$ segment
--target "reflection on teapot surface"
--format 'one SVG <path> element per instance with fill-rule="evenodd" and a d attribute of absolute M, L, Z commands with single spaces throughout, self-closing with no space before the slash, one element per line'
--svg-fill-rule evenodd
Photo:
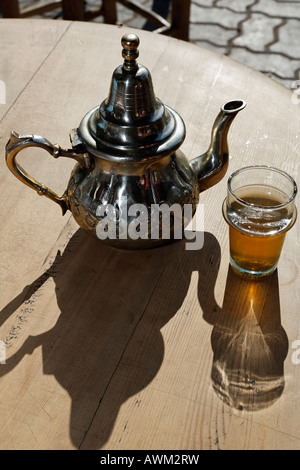
<path fill-rule="evenodd" d="M 271 405 L 281 396 L 284 386 L 283 364 L 288 350 L 288 340 L 285 332 L 280 323 L 280 312 L 277 271 L 269 278 L 258 281 L 246 281 L 235 275 L 230 267 L 229 269 L 223 308 L 216 319 L 211 338 L 212 347 L 214 354 L 211 378 L 214 389 L 220 398 L 233 408 L 255 411 Z"/>
<path fill-rule="evenodd" d="M 96 226 L 105 216 L 98 216 L 107 205 L 113 206 L 117 219 L 123 202 L 126 199 L 128 207 L 138 204 L 143 204 L 151 215 L 151 205 L 191 205 L 193 215 L 199 200 L 199 193 L 219 182 L 226 172 L 228 165 L 228 149 L 227 136 L 230 126 L 238 112 L 245 108 L 246 104 L 243 100 L 231 100 L 222 107 L 212 127 L 211 142 L 207 152 L 189 161 L 179 148 L 185 138 L 185 125 L 178 113 L 163 103 L 155 96 L 150 73 L 146 67 L 137 63 L 139 39 L 133 34 L 127 34 L 121 39 L 124 62 L 114 71 L 107 99 L 84 116 L 78 128 L 72 130 L 70 135 L 72 149 L 63 149 L 40 136 L 32 135 L 20 135 L 13 132 L 6 147 L 6 159 L 8 167 L 17 178 L 34 190 L 60 205 L 63 214 L 70 209 L 79 227 L 96 235 Z M 62 156 L 74 159 L 77 163 L 73 171 L 66 191 L 61 197 L 31 177 L 16 161 L 16 155 L 26 147 L 40 147 L 47 151 L 55 158 Z M 165 241 L 161 235 L 156 239 L 150 238 L 134 240 L 117 232 L 115 239 L 106 238 L 104 242 L 122 248 L 148 248 L 167 243 L 174 238 L 174 223 L 170 219 L 170 239 Z M 181 221 L 183 227 L 188 222 L 183 217 Z M 129 216 L 128 225 L 133 220 Z"/>

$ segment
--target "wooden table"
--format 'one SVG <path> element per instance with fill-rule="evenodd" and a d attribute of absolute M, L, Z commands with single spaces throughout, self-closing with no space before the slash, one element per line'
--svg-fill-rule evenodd
<path fill-rule="evenodd" d="M 11 130 L 24 134 L 39 134 L 65 147 L 69 146 L 69 130 L 78 126 L 82 116 L 107 96 L 113 69 L 121 63 L 120 38 L 129 28 L 87 23 L 22 19 L 0 21 L 0 79 L 6 83 L 6 104 L 0 104 L 1 128 L 1 291 L 0 338 L 5 344 L 6 364 L 0 364 L 0 395 L 1 449 L 154 449 L 167 450 L 232 449 L 300 449 L 300 366 L 299 362 L 300 318 L 299 272 L 300 258 L 299 222 L 288 234 L 278 269 L 272 277 L 260 283 L 240 281 L 229 270 L 228 232 L 220 210 L 226 192 L 226 178 L 200 196 L 205 208 L 205 236 L 202 250 L 186 251 L 184 243 L 145 252 L 121 252 L 108 248 L 79 229 L 68 212 L 63 218 L 57 206 L 20 183 L 8 170 L 4 161 L 4 148 Z M 299 106 L 289 90 L 257 72 L 228 58 L 185 42 L 139 30 L 140 61 L 150 69 L 157 97 L 180 113 L 187 126 L 187 136 L 182 149 L 190 159 L 207 148 L 212 124 L 220 106 L 230 99 L 240 98 L 247 101 L 247 107 L 235 120 L 229 133 L 230 163 L 228 174 L 240 167 L 251 164 L 271 164 L 289 172 L 299 182 L 300 127 Z M 33 150 L 19 157 L 27 170 L 59 193 L 65 190 L 73 164 L 66 159 L 55 161 L 45 153 Z"/>

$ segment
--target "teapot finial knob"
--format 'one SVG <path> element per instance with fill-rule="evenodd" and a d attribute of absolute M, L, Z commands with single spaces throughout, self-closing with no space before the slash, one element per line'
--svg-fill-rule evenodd
<path fill-rule="evenodd" d="M 136 65 L 136 59 L 138 58 L 139 54 L 138 47 L 140 42 L 139 37 L 132 33 L 128 34 L 126 34 L 122 37 L 121 44 L 123 48 L 122 53 L 122 55 L 124 59 L 124 64 L 123 66 L 125 70 L 130 71 L 135 69 Z"/>

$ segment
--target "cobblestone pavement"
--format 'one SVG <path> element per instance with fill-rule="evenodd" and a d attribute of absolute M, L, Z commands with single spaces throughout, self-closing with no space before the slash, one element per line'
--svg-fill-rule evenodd
<path fill-rule="evenodd" d="M 191 12 L 190 35 L 190 40 L 195 43 L 215 50 L 225 54 L 262 72 L 277 80 L 289 88 L 293 87 L 293 82 L 300 79 L 300 1 L 274 0 L 193 0 Z"/>
<path fill-rule="evenodd" d="M 266 74 L 289 88 L 300 88 L 300 61 L 300 0 L 192 0 L 190 19 L 190 42 L 213 50 L 228 56 Z M 146 20 L 119 4 L 118 9 L 118 21 L 131 27 L 142 28 Z M 151 9 L 152 0 L 138 0 Z M 100 0 L 87 0 L 88 5 L 99 5 Z M 34 4 L 35 0 L 21 0 L 21 4 Z M 56 12 L 58 19 L 61 14 Z M 102 21 L 101 17 L 95 21 Z"/>

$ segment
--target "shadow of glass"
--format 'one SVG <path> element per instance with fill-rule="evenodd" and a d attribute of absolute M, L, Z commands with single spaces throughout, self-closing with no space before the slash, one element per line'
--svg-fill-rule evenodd
<path fill-rule="evenodd" d="M 288 350 L 288 338 L 281 324 L 280 311 L 280 305 L 277 270 L 269 277 L 256 281 L 246 280 L 238 277 L 229 266 L 222 310 L 217 308 L 214 312 L 205 312 L 206 321 L 214 325 L 211 337 L 211 344 L 214 355 L 211 376 L 213 388 L 219 397 L 231 407 L 253 411 L 260 410 L 272 405 L 281 395 L 284 389 L 284 363 Z"/>

